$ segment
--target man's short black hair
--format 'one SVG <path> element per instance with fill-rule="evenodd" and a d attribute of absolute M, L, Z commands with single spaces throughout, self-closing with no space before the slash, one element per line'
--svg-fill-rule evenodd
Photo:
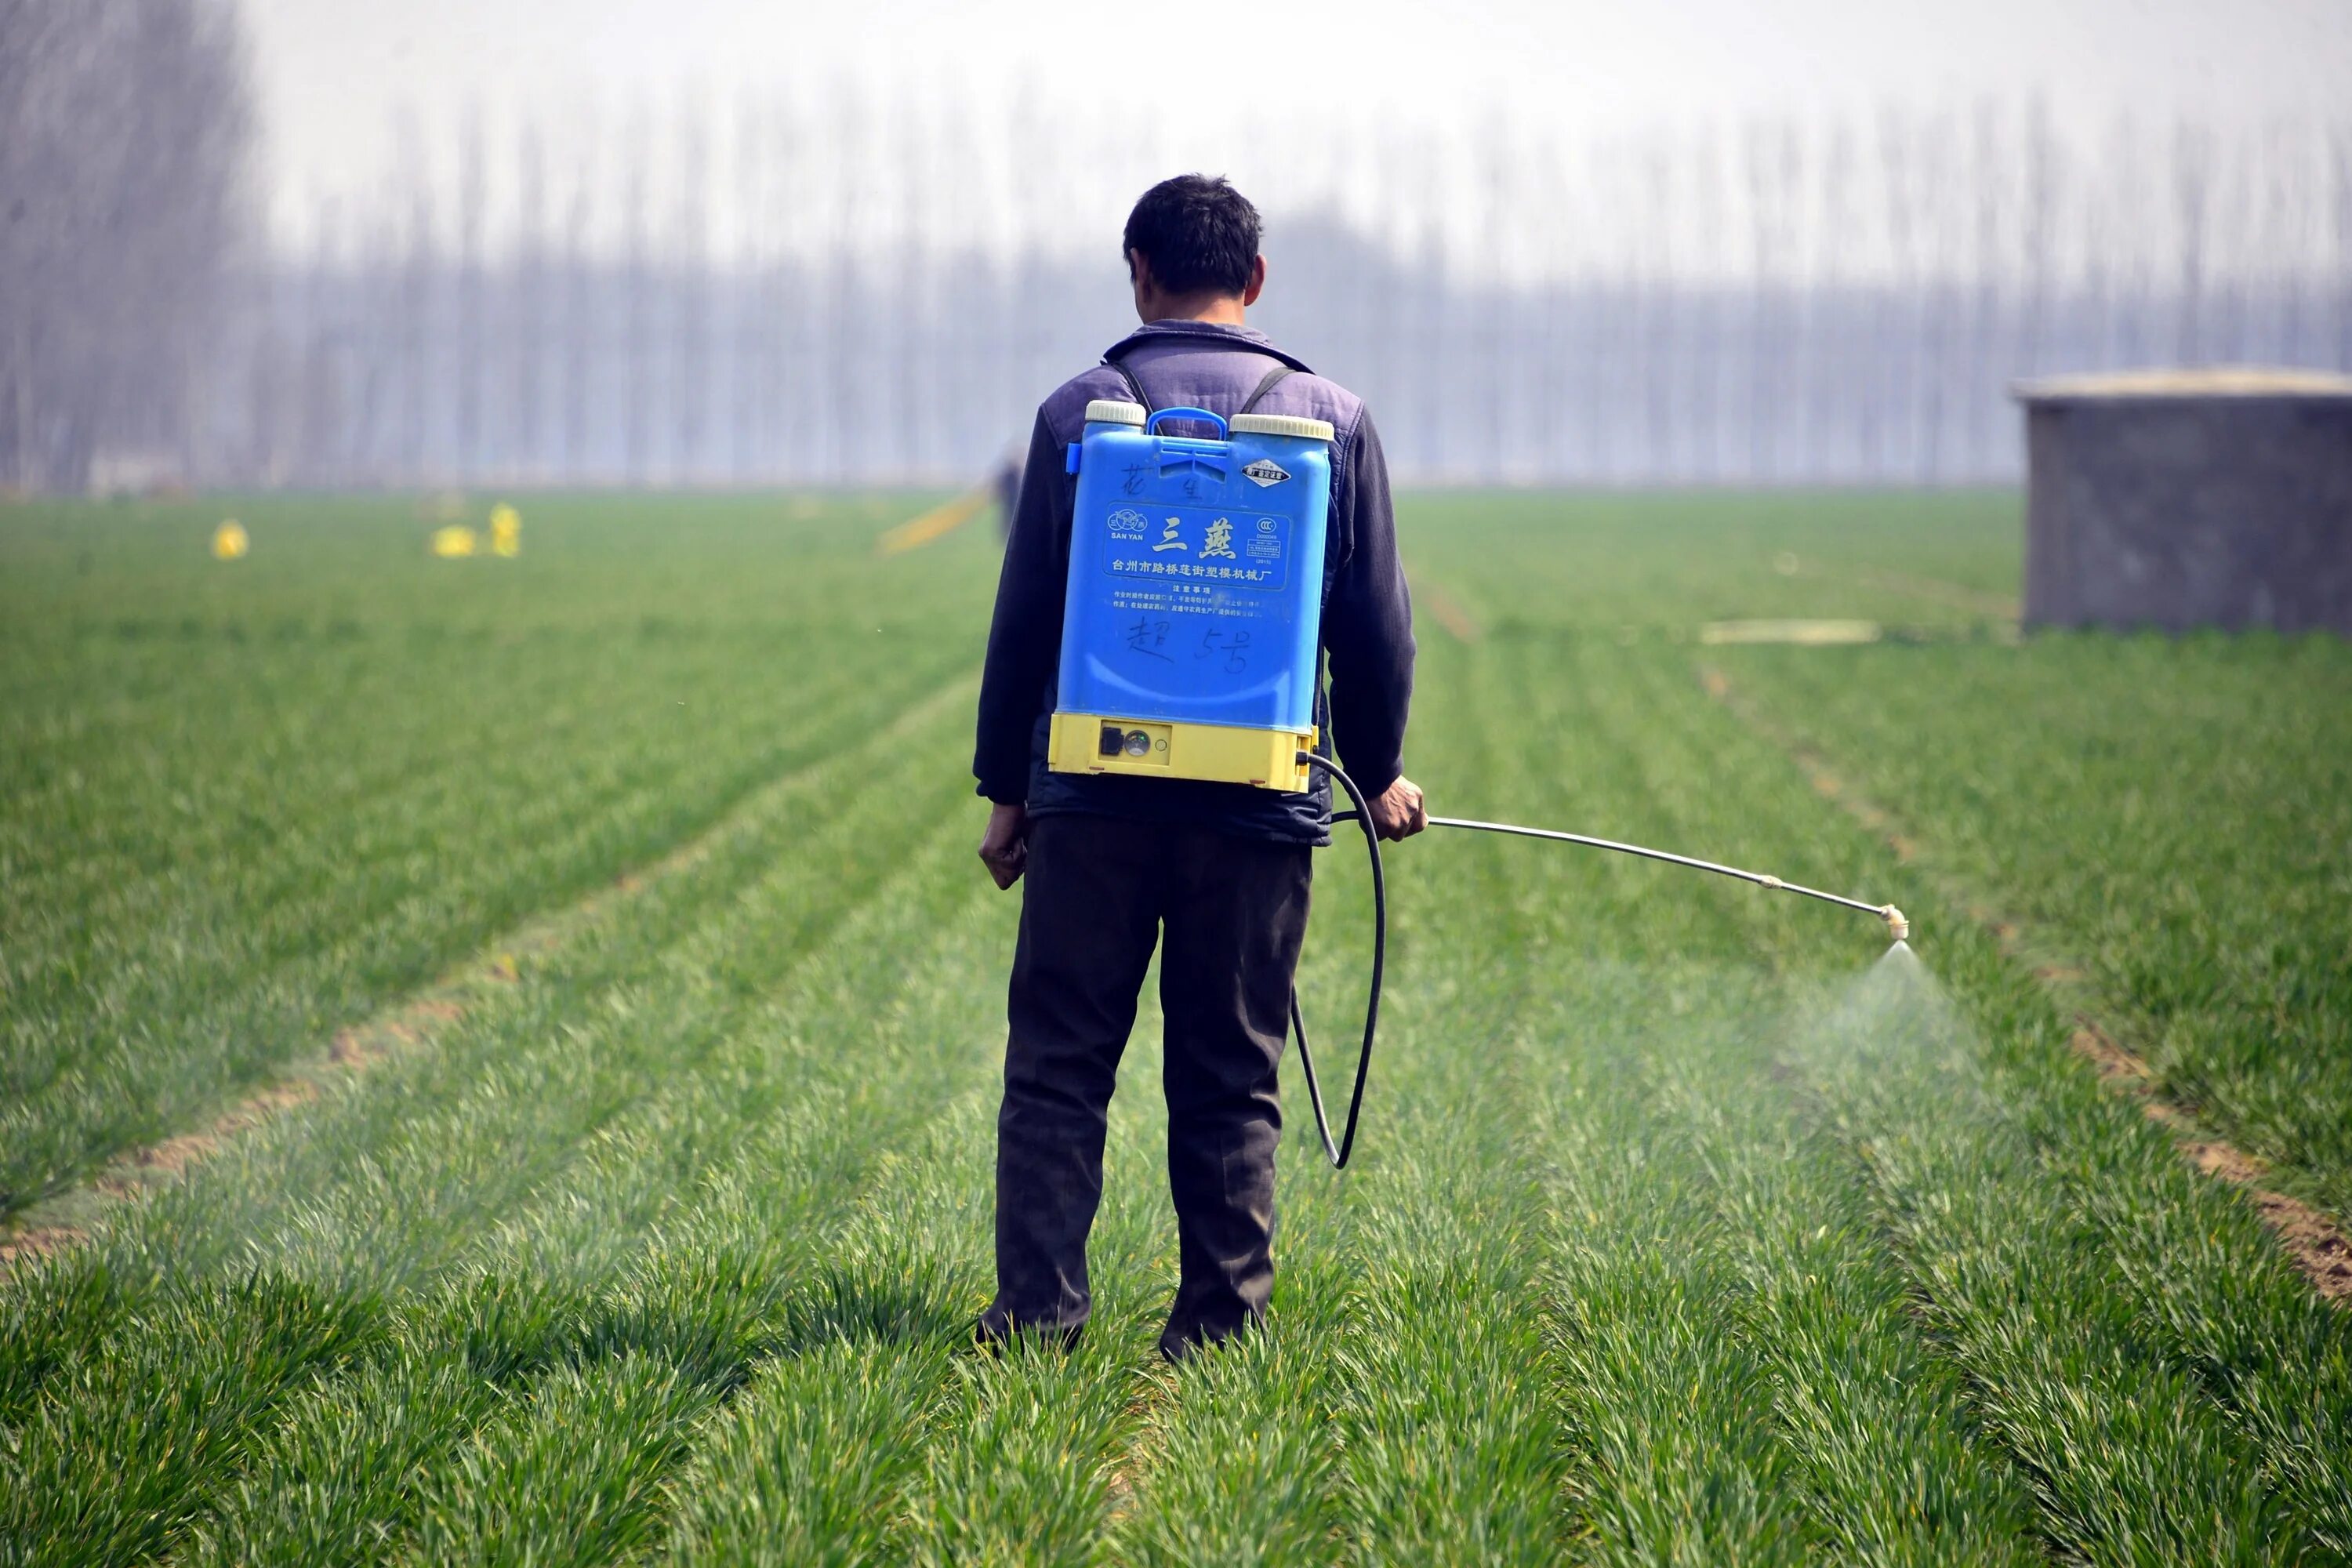
<path fill-rule="evenodd" d="M 1263 231 L 1260 217 L 1255 206 L 1223 178 L 1188 174 L 1163 180 L 1143 194 L 1128 218 L 1123 237 L 1123 252 L 1140 251 L 1149 260 L 1154 279 L 1166 292 L 1181 296 L 1209 290 L 1237 297 L 1248 289 Z"/>

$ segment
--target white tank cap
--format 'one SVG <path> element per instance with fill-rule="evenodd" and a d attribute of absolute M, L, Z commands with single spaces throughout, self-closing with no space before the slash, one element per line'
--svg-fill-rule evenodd
<path fill-rule="evenodd" d="M 1241 414 L 1234 416 L 1229 423 L 1230 434 L 1257 434 L 1318 440 L 1328 443 L 1335 438 L 1335 428 L 1329 422 L 1313 418 L 1267 414 Z"/>
<path fill-rule="evenodd" d="M 1108 423 L 1142 427 L 1147 422 L 1146 409 L 1141 405 L 1131 401 L 1097 398 L 1087 405 L 1084 417 L 1086 423 Z"/>

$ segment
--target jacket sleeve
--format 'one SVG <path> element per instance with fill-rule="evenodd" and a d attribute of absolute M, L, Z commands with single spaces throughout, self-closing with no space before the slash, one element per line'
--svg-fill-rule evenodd
<path fill-rule="evenodd" d="M 982 681 L 973 768 L 980 795 L 1000 804 L 1023 802 L 1027 795 L 1033 734 L 1056 668 L 1062 632 L 1073 488 L 1065 471 L 1064 448 L 1055 438 L 1041 411 L 1034 428 L 1004 552 Z"/>
<path fill-rule="evenodd" d="M 1323 637 L 1329 661 L 1329 701 L 1335 741 L 1350 776 L 1368 795 L 1384 791 L 1402 773 L 1402 747 L 1411 700 L 1415 654 L 1410 596 L 1397 546 L 1388 473 L 1379 437 L 1368 412 L 1359 418 L 1342 504 L 1340 541 L 1346 551 L 1324 612 Z"/>

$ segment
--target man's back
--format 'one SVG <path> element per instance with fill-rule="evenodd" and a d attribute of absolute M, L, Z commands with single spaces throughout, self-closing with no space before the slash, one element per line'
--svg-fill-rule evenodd
<path fill-rule="evenodd" d="M 1228 417 L 1244 410 L 1321 419 L 1335 430 L 1324 590 L 1323 640 L 1331 656 L 1332 692 L 1317 705 L 1318 728 L 1336 738 L 1352 774 L 1368 793 L 1379 793 L 1398 776 L 1413 653 L 1409 598 L 1397 560 L 1384 458 L 1362 401 L 1244 326 L 1176 321 L 1149 322 L 1111 349 L 1105 362 L 1065 382 L 1041 405 L 1005 560 L 982 694 L 975 768 L 982 794 L 994 800 L 1024 799 L 1032 816 L 1074 811 L 1207 824 L 1249 837 L 1317 845 L 1328 839 L 1328 784 L 1319 778 L 1313 791 L 1292 796 L 1239 785 L 1055 773 L 1045 767 L 1045 727 L 1051 712 L 1075 487 L 1062 456 L 1079 437 L 1090 400 L 1141 398 L 1152 410 L 1192 405 Z"/>

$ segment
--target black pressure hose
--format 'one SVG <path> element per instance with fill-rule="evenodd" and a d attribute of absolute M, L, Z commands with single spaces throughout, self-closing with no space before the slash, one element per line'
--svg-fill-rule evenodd
<path fill-rule="evenodd" d="M 1339 785 L 1354 806 L 1353 812 L 1334 819 L 1335 823 L 1351 817 L 1361 826 L 1369 855 L 1374 903 L 1374 941 L 1364 1027 L 1356 1075 L 1342 1137 L 1335 1145 L 1307 1036 L 1295 984 L 1290 996 L 1290 1022 L 1297 1041 L 1301 1064 L 1317 1127 L 1332 1168 L 1344 1170 L 1351 1153 L 1368 1078 L 1370 1061 L 1376 1033 L 1384 968 L 1386 921 L 1384 873 L 1378 836 L 1365 797 L 1346 773 L 1334 761 L 1303 751 L 1297 754 L 1299 763 L 1327 772 Z"/>

